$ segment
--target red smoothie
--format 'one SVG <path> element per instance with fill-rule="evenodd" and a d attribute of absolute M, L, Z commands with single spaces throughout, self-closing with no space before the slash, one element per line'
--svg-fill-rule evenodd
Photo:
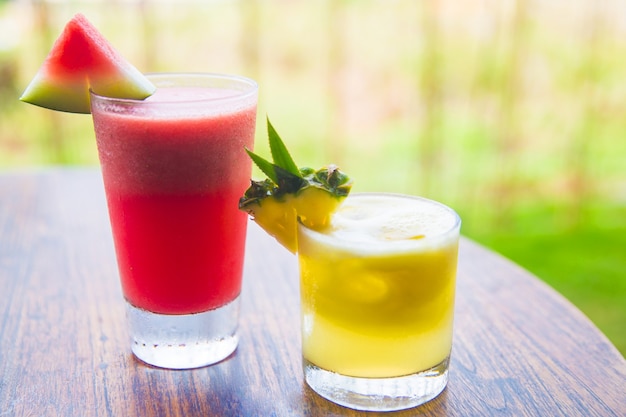
<path fill-rule="evenodd" d="M 129 110 L 120 105 L 104 106 L 97 104 L 93 106 L 92 112 L 123 292 L 127 301 L 136 307 L 161 314 L 192 314 L 218 308 L 235 299 L 240 294 L 247 216 L 238 209 L 238 200 L 249 184 L 251 165 L 244 148 L 253 146 L 256 114 L 256 94 L 245 103 L 229 104 L 226 95 L 238 93 L 231 90 L 186 87 L 160 88 L 137 109 Z"/>

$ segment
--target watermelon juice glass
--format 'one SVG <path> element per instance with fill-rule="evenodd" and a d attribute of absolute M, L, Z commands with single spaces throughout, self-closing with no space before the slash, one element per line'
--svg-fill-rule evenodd
<path fill-rule="evenodd" d="M 156 93 L 144 100 L 112 99 L 91 93 L 92 114 L 123 294 L 126 300 L 132 339 L 132 351 L 142 361 L 159 367 L 183 369 L 208 365 L 224 359 L 235 350 L 238 342 L 237 327 L 247 220 L 245 213 L 238 210 L 238 200 L 249 184 L 251 164 L 244 148 L 252 148 L 255 128 L 258 85 L 252 80 L 241 77 L 215 74 L 156 74 L 147 76 L 157 87 Z"/>

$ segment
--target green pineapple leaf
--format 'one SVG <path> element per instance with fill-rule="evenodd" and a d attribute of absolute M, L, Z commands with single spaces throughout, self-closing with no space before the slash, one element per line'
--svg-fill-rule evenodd
<path fill-rule="evenodd" d="M 298 177 L 301 177 L 299 169 L 293 160 L 281 138 L 272 125 L 268 116 L 267 118 L 267 126 L 270 149 L 274 164 L 286 171 Z"/>
<path fill-rule="evenodd" d="M 302 188 L 307 185 L 307 181 L 303 177 L 299 175 L 297 176 L 286 170 L 277 165 L 273 165 L 277 176 L 278 181 L 276 183 L 278 187 L 279 193 L 290 194 L 296 192 Z"/>
<path fill-rule="evenodd" d="M 352 186 L 352 182 L 349 176 L 339 170 L 337 166 L 333 165 L 329 165 L 321 169 L 317 170 L 309 168 L 301 168 L 301 175 L 307 183 L 329 191 L 332 194 L 339 197 L 344 197 L 348 195 Z"/>
<path fill-rule="evenodd" d="M 246 148 L 245 150 L 252 160 L 263 173 L 272 181 L 276 184 L 278 184 L 278 177 L 275 169 L 275 165 L 262 157 L 256 154 L 250 150 Z"/>
<path fill-rule="evenodd" d="M 293 193 L 303 187 L 306 183 L 305 179 L 300 175 L 295 175 L 279 166 L 270 162 L 246 148 L 246 151 L 253 161 L 272 183 L 276 185 L 278 194 Z"/>

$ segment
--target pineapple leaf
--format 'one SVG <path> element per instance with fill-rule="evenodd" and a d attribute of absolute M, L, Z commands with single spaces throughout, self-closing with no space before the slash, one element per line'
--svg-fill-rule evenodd
<path fill-rule="evenodd" d="M 267 126 L 270 149 L 272 156 L 275 165 L 292 174 L 298 177 L 301 177 L 299 169 L 293 160 L 281 138 L 272 125 L 268 116 L 267 121 Z"/>
<path fill-rule="evenodd" d="M 259 204 L 263 199 L 272 195 L 275 188 L 275 184 L 270 179 L 266 179 L 262 181 L 257 181 L 251 180 L 251 184 L 239 201 L 239 210 L 246 210 L 246 207 L 250 205 L 255 203 Z"/>
<path fill-rule="evenodd" d="M 252 160 L 271 181 L 278 186 L 278 190 L 285 193 L 293 193 L 302 187 L 306 182 L 301 175 L 295 175 L 279 166 L 270 162 L 246 148 L 246 151 Z"/>
<path fill-rule="evenodd" d="M 278 181 L 275 183 L 278 185 L 278 189 L 279 193 L 288 194 L 296 192 L 305 186 L 307 182 L 304 178 L 299 175 L 297 176 L 275 164 L 274 167 Z"/>
<path fill-rule="evenodd" d="M 276 184 L 279 182 L 277 174 L 275 169 L 275 165 L 258 155 L 246 148 L 245 150 L 252 160 L 263 173 L 271 180 Z"/>
<path fill-rule="evenodd" d="M 309 184 L 325 189 L 334 195 L 344 197 L 348 195 L 352 186 L 352 181 L 349 176 L 339 170 L 337 166 L 333 165 L 330 165 L 317 171 L 310 168 L 301 168 L 301 173 L 305 181 Z"/>

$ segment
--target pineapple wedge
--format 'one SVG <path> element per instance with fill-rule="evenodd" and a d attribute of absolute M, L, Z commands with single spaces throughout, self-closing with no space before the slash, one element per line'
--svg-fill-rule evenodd
<path fill-rule="evenodd" d="M 331 216 L 350 191 L 352 183 L 349 177 L 332 164 L 317 171 L 310 168 L 297 168 L 282 141 L 268 120 L 268 131 L 271 152 L 274 162 L 272 163 L 247 150 L 253 162 L 269 177 L 262 181 L 253 181 L 239 202 L 239 209 L 248 212 L 255 222 L 292 253 L 297 253 L 297 219 L 307 227 L 319 230 L 328 225 Z"/>

